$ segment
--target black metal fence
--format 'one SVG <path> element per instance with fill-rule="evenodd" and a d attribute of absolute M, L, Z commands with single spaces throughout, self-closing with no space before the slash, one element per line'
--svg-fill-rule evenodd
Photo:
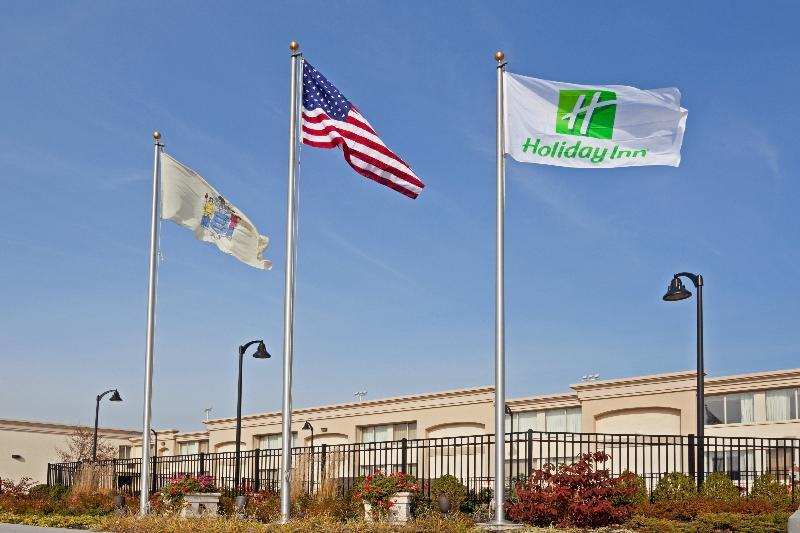
<path fill-rule="evenodd" d="M 456 476 L 468 490 L 468 498 L 474 501 L 488 501 L 496 472 L 493 462 L 494 435 L 474 435 L 438 438 L 300 447 L 292 448 L 293 481 L 309 492 L 317 491 L 323 483 L 331 483 L 341 494 L 350 489 L 357 478 L 375 471 L 403 471 L 421 480 L 424 495 L 430 497 L 430 481 L 446 474 Z M 571 463 L 582 453 L 604 451 L 611 457 L 606 466 L 614 477 L 628 470 L 641 476 L 650 492 L 663 476 L 676 470 L 696 478 L 696 441 L 695 436 L 545 432 L 528 431 L 505 434 L 506 460 L 504 475 L 508 485 L 548 463 L 557 464 Z M 768 473 L 791 489 L 793 502 L 798 481 L 800 458 L 800 438 L 711 437 L 705 437 L 703 469 L 706 473 L 723 471 L 745 492 L 749 491 L 757 477 Z M 234 492 L 270 490 L 279 491 L 280 484 L 281 451 L 277 449 L 257 450 L 240 452 L 241 482 L 237 485 L 234 475 L 236 452 L 152 457 L 150 489 L 153 493 L 165 486 L 170 477 L 203 473 L 213 476 L 218 487 Z M 101 484 L 128 494 L 137 494 L 140 490 L 141 459 L 120 459 L 91 463 L 57 463 L 48 465 L 48 485 L 59 484 L 70 486 L 76 483 L 84 465 L 92 463 L 94 475 L 103 479 Z"/>

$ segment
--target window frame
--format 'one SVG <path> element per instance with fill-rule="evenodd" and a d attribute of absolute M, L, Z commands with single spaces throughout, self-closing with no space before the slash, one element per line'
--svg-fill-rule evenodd
<path fill-rule="evenodd" d="M 740 409 L 740 420 L 736 422 L 729 421 L 728 412 L 728 401 L 734 397 L 749 396 L 755 408 L 755 392 L 751 391 L 743 391 L 741 392 L 733 392 L 721 394 L 716 394 L 705 396 L 703 403 L 704 426 L 714 426 L 736 424 L 749 424 L 755 422 L 755 412 L 751 413 L 751 420 L 746 421 L 742 420 L 741 412 L 741 406 Z M 708 423 L 708 415 L 706 414 L 707 406 L 707 402 L 709 398 L 722 398 L 723 416 L 723 420 L 719 423 Z"/>

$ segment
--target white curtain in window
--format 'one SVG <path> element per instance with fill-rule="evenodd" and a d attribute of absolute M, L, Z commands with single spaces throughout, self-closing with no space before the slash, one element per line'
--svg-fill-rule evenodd
<path fill-rule="evenodd" d="M 517 415 L 517 419 L 515 425 L 515 431 L 525 432 L 529 430 L 537 431 L 536 424 L 538 416 L 537 412 L 533 411 L 529 411 L 527 412 L 521 412 Z"/>
<path fill-rule="evenodd" d="M 562 432 L 566 431 L 566 416 L 565 409 L 546 410 L 546 431 L 551 432 Z"/>
<path fill-rule="evenodd" d="M 377 442 L 390 440 L 389 431 L 390 427 L 386 425 L 382 425 L 380 426 L 375 426 L 374 429 L 375 432 L 374 437 L 374 442 Z"/>
<path fill-rule="evenodd" d="M 741 416 L 741 422 L 745 423 L 748 422 L 753 422 L 754 400 L 753 394 L 743 394 L 740 396 Z"/>
<path fill-rule="evenodd" d="M 793 390 L 788 389 L 782 390 L 770 390 L 766 392 L 766 409 L 768 421 L 778 421 L 790 419 L 791 404 L 794 400 L 793 395 Z"/>
<path fill-rule="evenodd" d="M 567 409 L 566 420 L 566 431 L 571 432 L 581 432 L 581 412 L 580 408 L 574 408 L 572 409 Z"/>

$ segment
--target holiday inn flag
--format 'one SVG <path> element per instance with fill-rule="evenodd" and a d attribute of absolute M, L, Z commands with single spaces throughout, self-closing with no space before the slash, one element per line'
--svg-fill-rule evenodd
<path fill-rule="evenodd" d="M 581 168 L 601 168 L 654 165 L 678 166 L 688 111 L 680 106 L 680 92 L 675 88 L 644 90 L 626 86 L 590 86 L 548 81 L 509 73 L 504 73 L 505 153 L 522 162 Z"/>
<path fill-rule="evenodd" d="M 237 208 L 221 195 L 198 174 L 162 151 L 161 158 L 161 218 L 173 221 L 180 225 L 193 231 L 197 239 L 215 244 L 220 250 L 255 268 L 271 269 L 271 261 L 263 259 L 263 254 L 269 243 L 268 237 L 259 234 L 252 222 Z"/>

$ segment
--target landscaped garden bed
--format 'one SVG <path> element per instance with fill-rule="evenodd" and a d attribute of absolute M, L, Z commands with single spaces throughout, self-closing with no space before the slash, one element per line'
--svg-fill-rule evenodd
<path fill-rule="evenodd" d="M 490 519 L 491 511 L 487 503 L 475 503 L 475 494 L 469 494 L 456 478 L 448 475 L 432 482 L 430 487 L 401 472 L 376 472 L 359 480 L 351 490 L 343 495 L 334 483 L 323 483 L 320 491 L 313 495 L 305 494 L 298 485 L 292 493 L 292 519 L 289 525 L 280 525 L 280 496 L 273 492 L 250 493 L 245 509 L 236 509 L 235 495 L 222 492 L 218 499 L 219 516 L 186 517 L 187 494 L 217 500 L 213 479 L 207 476 L 179 476 L 151 498 L 152 516 L 137 518 L 138 498 L 127 498 L 122 509 L 111 491 L 82 486 L 71 487 L 32 485 L 27 479 L 14 484 L 4 479 L 0 496 L 0 522 L 88 529 L 118 533 L 194 532 L 203 533 L 321 532 L 480 532 L 476 524 Z M 786 486 L 765 475 L 756 479 L 746 494 L 723 473 L 711 473 L 698 492 L 691 477 L 676 472 L 662 477 L 650 495 L 642 479 L 630 472 L 614 477 L 609 474 L 607 454 L 600 452 L 579 456 L 573 464 L 547 465 L 516 484 L 507 496 L 506 517 L 526 526 L 524 531 L 580 531 L 674 533 L 713 533 L 717 532 L 768 533 L 785 531 L 789 516 L 797 506 Z M 408 523 L 398 523 L 394 510 L 399 494 L 410 501 Z M 422 498 L 422 494 L 431 494 L 431 500 Z"/>

